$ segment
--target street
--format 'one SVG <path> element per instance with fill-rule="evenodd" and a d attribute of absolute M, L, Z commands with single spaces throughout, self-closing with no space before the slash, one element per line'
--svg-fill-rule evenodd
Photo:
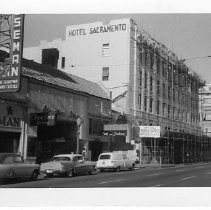
<path fill-rule="evenodd" d="M 114 171 L 100 173 L 93 175 L 83 175 L 69 178 L 63 177 L 59 177 L 47 178 L 43 175 L 40 175 L 37 181 L 18 181 L 0 184 L 0 188 L 103 188 L 112 187 L 116 188 L 125 187 L 211 187 L 211 163 L 201 163 L 200 164 L 186 165 L 179 165 L 171 167 L 159 168 L 145 168 L 137 169 L 133 171 L 128 171 L 112 172 Z"/>

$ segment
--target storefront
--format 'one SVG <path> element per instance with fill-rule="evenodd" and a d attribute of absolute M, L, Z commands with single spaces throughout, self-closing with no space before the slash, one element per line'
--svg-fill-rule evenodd
<path fill-rule="evenodd" d="M 23 143 L 24 130 L 23 115 L 23 110 L 24 110 L 22 106 L 14 103 L 8 102 L 4 100 L 0 100 L 0 148 L 0 152 L 12 152 L 17 153 L 22 151 Z"/>
<path fill-rule="evenodd" d="M 133 144 L 132 146 L 130 140 L 132 136 L 131 135 L 132 128 L 130 122 L 125 114 L 118 114 L 112 124 L 110 124 L 104 125 L 104 135 L 109 135 L 110 137 L 110 151 L 122 151 L 133 150 Z"/>
<path fill-rule="evenodd" d="M 49 66 L 42 65 L 29 60 L 23 59 L 22 66 L 21 89 L 16 93 L 0 93 L 0 152 L 17 152 L 21 154 L 25 160 L 33 162 L 42 162 L 47 160 L 55 154 L 69 153 L 73 152 L 76 153 L 85 154 L 88 158 L 90 137 L 89 128 L 89 120 L 91 116 L 100 120 L 104 118 L 101 114 L 111 110 L 111 101 L 109 96 L 99 84 L 88 81 L 70 74 L 65 73 Z M 4 62 L 4 58 L 8 57 L 7 53 L 0 51 L 0 62 Z M 100 111 L 96 109 L 96 105 L 101 105 Z M 96 149 L 94 146 L 92 149 Z"/>
<path fill-rule="evenodd" d="M 50 111 L 48 112 L 44 111 L 39 113 L 30 113 L 30 126 L 37 126 L 37 139 L 36 152 L 37 162 L 40 163 L 48 160 L 54 155 L 63 153 L 67 153 L 76 152 L 77 148 L 77 130 L 78 132 L 77 118 L 80 117 L 73 113 L 71 115 L 63 114 L 59 114 L 57 110 L 57 112 Z"/>

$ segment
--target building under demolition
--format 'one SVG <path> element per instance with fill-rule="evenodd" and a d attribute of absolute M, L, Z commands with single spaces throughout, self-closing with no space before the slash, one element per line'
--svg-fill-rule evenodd
<path fill-rule="evenodd" d="M 170 50 L 165 46 L 154 39 L 142 29 L 131 19 L 111 20 L 108 24 L 100 22 L 70 26 L 66 26 L 66 34 L 65 39 L 55 39 L 51 42 L 45 41 L 41 41 L 39 46 L 24 49 L 24 56 L 29 59 L 32 59 L 40 63 L 52 65 L 65 71 L 85 78 L 95 82 L 99 82 L 112 93 L 113 99 L 113 109 L 126 116 L 127 120 L 123 121 L 129 126 L 118 126 L 114 124 L 112 133 L 112 127 L 106 126 L 112 135 L 112 142 L 121 132 L 125 132 L 126 143 L 136 143 L 132 146 L 139 152 L 142 164 L 167 164 L 205 161 L 210 160 L 210 139 L 204 135 L 203 131 L 200 126 L 199 105 L 199 89 L 204 86 L 204 81 Z M 140 138 L 139 133 L 139 126 L 160 126 L 160 138 Z M 128 148 L 119 144 L 119 150 Z"/>

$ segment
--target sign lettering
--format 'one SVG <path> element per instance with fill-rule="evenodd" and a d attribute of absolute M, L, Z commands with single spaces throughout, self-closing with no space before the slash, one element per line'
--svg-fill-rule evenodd
<path fill-rule="evenodd" d="M 139 126 L 140 128 L 140 133 L 139 137 L 144 137 L 159 138 L 160 136 L 160 126 Z"/>
<path fill-rule="evenodd" d="M 13 127 L 20 128 L 21 126 L 21 110 L 19 108 L 10 106 L 11 105 L 5 106 L 6 105 L 1 105 L 0 108 L 1 111 L 0 116 L 0 126 L 9 127 Z"/>
<path fill-rule="evenodd" d="M 30 116 L 30 126 L 37 126 L 41 125 L 48 126 L 53 126 L 55 123 L 55 113 L 31 113 Z"/>
<path fill-rule="evenodd" d="M 90 34 L 104 33 L 111 32 L 126 31 L 127 26 L 124 22 L 123 24 L 110 25 L 106 25 L 94 27 L 90 27 L 88 31 L 87 32 L 85 28 L 82 28 L 69 30 L 68 35 L 71 36 L 78 36 Z"/>
<path fill-rule="evenodd" d="M 9 64 L 1 63 L 0 66 L 0 92 L 16 92 L 18 91 L 20 87 L 21 67 L 21 62 L 23 46 L 23 37 L 24 19 L 24 15 L 13 15 L 13 23 L 11 35 L 11 44 L 10 55 L 11 61 Z"/>

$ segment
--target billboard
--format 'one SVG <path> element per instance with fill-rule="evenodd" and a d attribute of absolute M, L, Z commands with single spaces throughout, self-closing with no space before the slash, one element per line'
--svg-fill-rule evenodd
<path fill-rule="evenodd" d="M 20 14 L 16 14 L 18 15 L 12 15 L 11 30 L 11 38 L 10 57 L 9 62 L 0 64 L 0 92 L 16 92 L 18 91 L 20 87 L 21 73 L 21 65 L 22 57 L 23 45 L 24 25 L 24 15 Z"/>
<path fill-rule="evenodd" d="M 140 126 L 139 125 L 140 129 L 139 137 L 146 137 L 155 138 L 159 138 L 160 136 L 160 126 Z"/>

